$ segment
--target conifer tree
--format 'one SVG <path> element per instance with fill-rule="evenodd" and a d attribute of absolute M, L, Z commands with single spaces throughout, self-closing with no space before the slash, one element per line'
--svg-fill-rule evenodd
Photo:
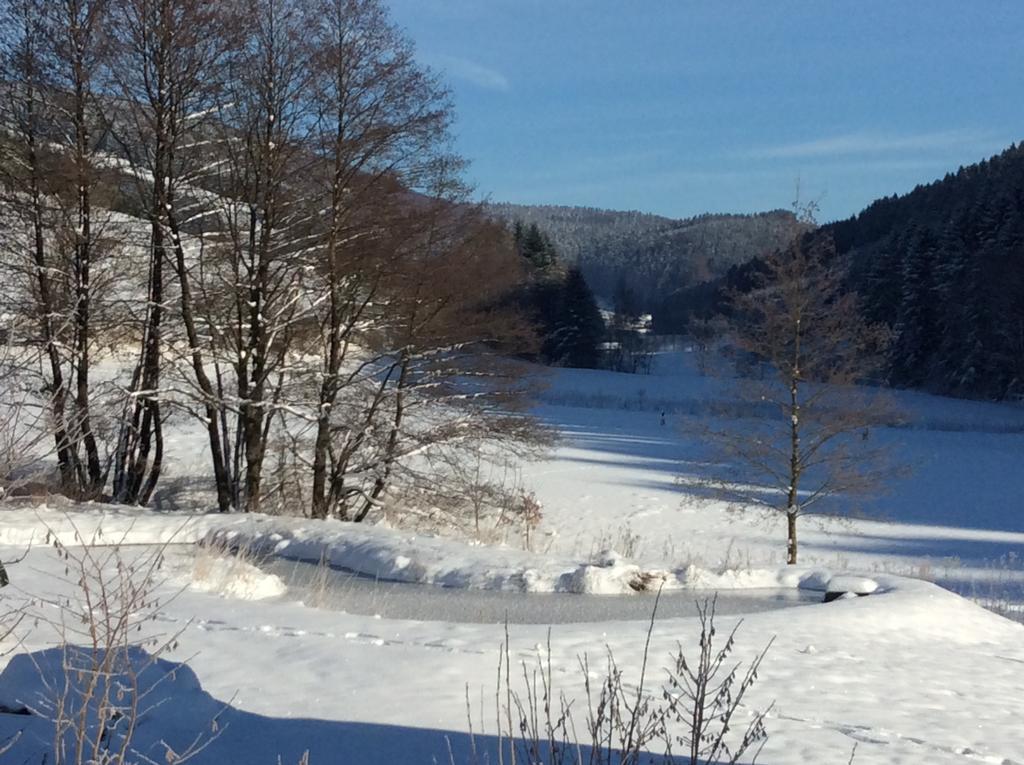
<path fill-rule="evenodd" d="M 897 338 L 893 348 L 893 373 L 897 382 L 906 385 L 919 385 L 925 382 L 927 365 L 938 340 L 933 269 L 936 259 L 937 243 L 931 233 L 925 230 L 917 230 L 912 237 L 901 266 L 901 295 L 896 326 Z"/>
<path fill-rule="evenodd" d="M 558 354 L 561 361 L 568 367 L 591 368 L 597 367 L 600 359 L 600 344 L 604 338 L 605 326 L 596 301 L 580 269 L 574 265 L 567 272 L 562 290 L 561 317 L 556 332 L 559 339 Z"/>
<path fill-rule="evenodd" d="M 535 223 L 523 230 L 520 224 L 514 233 L 520 253 L 525 257 L 532 267 L 541 270 L 549 268 L 555 264 L 557 257 L 554 246 L 548 238 Z"/>

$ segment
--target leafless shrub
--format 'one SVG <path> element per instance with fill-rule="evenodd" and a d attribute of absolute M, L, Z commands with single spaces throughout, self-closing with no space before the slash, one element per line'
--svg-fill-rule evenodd
<path fill-rule="evenodd" d="M 310 503 L 308 479 L 310 468 L 309 462 L 305 457 L 305 449 L 301 435 L 295 428 L 289 428 L 284 416 L 279 414 L 277 418 L 280 424 L 276 435 L 267 446 L 270 453 L 266 497 L 261 507 L 262 512 L 278 515 L 306 515 Z"/>
<path fill-rule="evenodd" d="M 593 538 L 590 545 L 588 559 L 595 563 L 606 557 L 607 551 L 614 551 L 629 559 L 635 559 L 640 552 L 643 540 L 639 534 L 634 532 L 627 522 L 614 530 L 609 528 L 602 530 L 600 534 Z"/>
<path fill-rule="evenodd" d="M 674 740 L 689 756 L 691 765 L 722 762 L 734 765 L 749 749 L 758 752 L 767 736 L 764 721 L 770 708 L 753 714 L 741 739 L 731 749 L 727 735 L 732 728 L 733 717 L 742 704 L 743 697 L 756 681 L 758 669 L 774 638 L 768 644 L 741 675 L 741 664 L 731 664 L 729 658 L 734 648 L 738 623 L 718 648 L 713 644 L 716 633 L 714 622 L 716 600 L 698 603 L 698 617 L 701 627 L 697 664 L 688 663 L 681 645 L 676 655 L 663 692 L 667 716 L 682 723 L 682 732 L 675 735 Z"/>
<path fill-rule="evenodd" d="M 31 389 L 27 370 L 31 365 L 31 352 L 16 345 L 18 328 L 14 322 L 6 322 L 0 329 L 0 403 L 0 499 L 20 491 L 24 493 L 28 484 L 40 483 L 39 471 L 33 469 L 47 453 L 46 443 L 52 431 L 51 424 L 41 400 Z"/>
<path fill-rule="evenodd" d="M 308 587 L 308 604 L 315 608 L 326 607 L 330 600 L 329 596 L 332 588 L 333 580 L 330 564 L 325 550 L 319 558 L 316 569 Z"/>
<path fill-rule="evenodd" d="M 222 536 L 210 535 L 196 549 L 191 568 L 191 586 L 196 589 L 226 597 L 250 597 L 254 592 L 269 593 L 282 591 L 285 585 L 275 576 L 262 572 L 259 566 L 266 557 L 258 548 L 247 542 L 238 544 Z"/>
<path fill-rule="evenodd" d="M 460 450 L 439 455 L 427 470 L 403 472 L 381 511 L 390 524 L 432 533 L 438 532 L 486 543 L 505 543 L 518 539 L 525 549 L 532 549 L 534 532 L 543 518 L 543 506 L 535 494 L 525 486 L 520 465 L 522 458 L 512 455 L 492 455 Z"/>
<path fill-rule="evenodd" d="M 535 492 L 521 489 L 517 497 L 518 501 L 513 506 L 514 513 L 512 515 L 518 522 L 523 531 L 524 545 L 527 550 L 533 551 L 532 533 L 539 525 L 543 516 L 541 503 L 537 498 Z"/>
<path fill-rule="evenodd" d="M 513 668 L 507 628 L 498 664 L 495 700 L 498 765 L 525 763 L 538 765 L 636 765 L 645 761 L 688 762 L 692 765 L 733 765 L 749 754 L 753 764 L 767 737 L 764 721 L 771 708 L 748 713 L 749 721 L 741 736 L 735 736 L 733 721 L 744 707 L 743 700 L 758 678 L 758 671 L 772 641 L 748 665 L 732 661 L 738 624 L 728 635 L 724 643 L 716 645 L 715 601 L 699 604 L 699 654 L 695 664 L 689 661 L 681 644 L 659 689 L 649 685 L 649 651 L 655 621 L 653 614 L 644 643 L 639 676 L 630 682 L 610 649 L 606 652 L 604 674 L 595 682 L 593 668 L 586 654 L 578 659 L 586 706 L 581 716 L 574 708 L 575 701 L 555 686 L 550 642 L 532 667 L 522 662 L 519 689 L 513 688 Z M 474 763 L 482 761 L 470 718 L 471 754 Z"/>

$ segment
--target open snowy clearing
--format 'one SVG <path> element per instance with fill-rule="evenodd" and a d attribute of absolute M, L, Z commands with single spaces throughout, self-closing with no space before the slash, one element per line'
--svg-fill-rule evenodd
<path fill-rule="evenodd" d="M 730 513 L 718 502 L 686 493 L 676 476 L 699 470 L 704 454 L 675 427 L 702 400 L 721 392 L 720 381 L 679 374 L 674 360 L 650 378 L 566 370 L 555 375 L 540 411 L 566 438 L 549 460 L 526 466 L 525 477 L 544 505 L 544 518 L 530 552 L 511 544 L 498 548 L 374 527 L 360 528 L 290 519 L 145 512 L 96 507 L 41 509 L 6 504 L 1 511 L 0 556 L 10 560 L 34 544 L 2 595 L 5 606 L 71 592 L 60 556 L 39 535 L 45 524 L 71 545 L 103 532 L 101 542 L 147 545 L 219 539 L 288 558 L 329 563 L 382 579 L 442 585 L 453 600 L 462 588 L 548 593 L 615 593 L 624 598 L 641 572 L 672 588 L 801 587 L 821 593 L 834 573 L 863 573 L 880 585 L 869 597 L 748 614 L 738 634 L 737 656 L 748 660 L 775 636 L 746 709 L 763 709 L 774 700 L 762 763 L 846 763 L 855 744 L 857 763 L 1024 763 L 1024 628 L 930 583 L 896 575 L 918 576 L 1010 606 L 1022 602 L 1019 559 L 1024 553 L 1024 478 L 1018 468 L 1024 449 L 1024 410 L 907 394 L 907 424 L 881 433 L 915 469 L 866 510 L 884 519 L 815 522 L 804 518 L 800 568 L 785 570 L 782 529 L 755 516 Z M 307 748 L 313 762 L 429 762 L 470 761 L 466 692 L 480 752 L 493 745 L 495 680 L 504 625 L 379 618 L 301 605 L 283 589 L 283 581 L 250 565 L 170 546 L 161 594 L 172 599 L 162 610 L 159 628 L 182 635 L 168 659 L 188 662 L 200 684 L 171 683 L 173 726 L 155 721 L 144 735 L 207 726 L 211 711 L 232 705 L 220 718 L 222 733 L 194 762 L 295 762 Z M 639 619 L 555 625 L 550 632 L 544 624 L 510 626 L 512 660 L 550 659 L 558 688 L 572 696 L 582 693 L 578 656 L 599 660 L 610 647 L 629 683 L 639 675 L 646 622 Z M 652 630 L 652 680 L 657 681 L 678 640 L 693 650 L 698 628 L 693 618 L 661 618 Z M 49 734 L 29 717 L 0 714 L 3 731 L 27 729 L 7 762 L 25 762 Z M 17 654 L 50 647 L 56 636 L 44 620 L 20 627 Z M 23 666 L 0 682 L 0 705 L 32 690 Z M 719 627 L 730 627 L 740 617 L 722 615 Z M 677 404 L 660 424 L 667 400 Z M 199 465 L 197 441 L 188 460 Z"/>
<path fill-rule="evenodd" d="M 757 512 L 737 514 L 686 485 L 708 468 L 709 451 L 699 438 L 680 431 L 699 419 L 711 400 L 729 399 L 730 380 L 693 374 L 683 355 L 666 355 L 650 377 L 568 369 L 556 375 L 544 397 L 543 416 L 568 437 L 553 461 L 531 466 L 526 475 L 544 502 L 548 550 L 585 555 L 610 546 L 640 562 L 677 568 L 687 564 L 718 570 L 773 567 L 785 561 L 785 529 L 781 518 L 767 519 Z M 863 571 L 881 571 L 929 579 L 967 595 L 1002 597 L 1024 603 L 1024 475 L 1019 467 L 1024 450 L 1024 407 L 947 399 L 910 392 L 893 393 L 903 419 L 899 426 L 874 430 L 871 437 L 888 445 L 893 472 L 874 497 L 846 502 L 847 518 L 803 518 L 800 530 L 800 563 Z"/>

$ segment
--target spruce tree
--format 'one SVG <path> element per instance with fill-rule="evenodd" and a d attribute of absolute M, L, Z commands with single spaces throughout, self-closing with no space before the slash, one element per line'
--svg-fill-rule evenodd
<path fill-rule="evenodd" d="M 598 366 L 600 359 L 600 344 L 604 339 L 605 325 L 595 298 L 578 266 L 572 266 L 567 272 L 562 288 L 561 316 L 556 329 L 559 362 L 569 367 L 594 368 Z"/>
<path fill-rule="evenodd" d="M 933 271 L 936 258 L 937 244 L 934 237 L 927 230 L 917 229 L 911 238 L 901 268 L 901 292 L 896 324 L 897 338 L 893 348 L 893 375 L 897 383 L 912 386 L 922 385 L 926 380 L 927 368 L 938 342 Z"/>
<path fill-rule="evenodd" d="M 519 237 L 519 250 L 534 269 L 543 270 L 552 266 L 556 260 L 556 256 L 553 246 L 548 238 L 544 235 L 536 224 L 531 224 L 525 230 L 517 233 Z"/>

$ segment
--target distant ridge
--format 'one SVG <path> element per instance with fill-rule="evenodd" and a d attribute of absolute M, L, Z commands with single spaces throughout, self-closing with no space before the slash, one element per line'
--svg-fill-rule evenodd
<path fill-rule="evenodd" d="M 778 210 L 752 215 L 708 214 L 686 219 L 675 219 L 634 211 L 620 211 L 583 207 L 497 203 L 487 206 L 493 216 L 507 222 L 535 223 L 548 235 L 565 260 L 578 263 L 595 293 L 608 301 L 621 280 L 632 289 L 640 305 L 648 309 L 670 294 L 686 287 L 712 280 L 724 274 L 729 268 L 780 246 L 792 237 L 796 218 L 791 212 Z"/>

